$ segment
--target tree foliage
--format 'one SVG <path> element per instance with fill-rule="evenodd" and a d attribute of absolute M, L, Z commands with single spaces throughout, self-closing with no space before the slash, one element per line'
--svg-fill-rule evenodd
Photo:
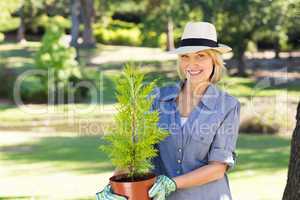
<path fill-rule="evenodd" d="M 21 4 L 20 5 L 20 0 L 12 0 L 10 1 L 0 1 L 0 32 L 3 32 L 12 30 L 17 28 L 20 22 L 18 18 L 11 15 L 17 11 Z"/>
<path fill-rule="evenodd" d="M 42 44 L 35 57 L 35 63 L 36 67 L 42 69 L 47 70 L 49 76 L 43 76 L 43 82 L 45 86 L 53 86 L 56 93 L 58 89 L 63 89 L 69 81 L 71 77 L 81 78 L 81 73 L 79 69 L 77 61 L 75 59 L 76 54 L 75 49 L 69 46 L 68 42 L 64 40 L 64 27 L 60 21 L 64 19 L 61 17 L 55 17 L 48 20 L 48 25 L 45 34 L 42 39 Z"/>
<path fill-rule="evenodd" d="M 197 1 L 187 0 L 186 3 L 189 4 L 191 10 L 197 7 L 201 7 L 203 14 L 203 20 L 215 24 L 218 32 L 221 43 L 229 44 L 233 48 L 234 56 L 238 61 L 238 75 L 244 75 L 246 74 L 243 58 L 244 54 L 247 49 L 249 42 L 257 42 L 265 36 L 275 44 L 278 43 L 278 48 L 285 48 L 288 39 L 287 36 L 288 30 L 291 26 L 291 24 L 295 24 L 296 7 L 300 0 L 272 0 L 268 1 L 262 0 L 247 0 L 243 1 L 237 0 L 226 0 L 216 1 L 218 0 Z"/>
<path fill-rule="evenodd" d="M 152 103 L 154 99 L 154 96 L 148 96 L 155 87 L 155 81 L 145 84 L 143 83 L 144 75 L 137 67 L 127 64 L 125 67 L 122 78 L 117 81 L 116 85 L 118 105 L 117 110 L 118 112 L 115 117 L 115 127 L 111 128 L 108 134 L 104 136 L 104 140 L 108 142 L 106 145 L 99 147 L 108 154 L 113 164 L 120 169 L 128 169 L 129 173 L 128 176 L 132 178 L 136 177 L 144 173 L 146 173 L 153 167 L 151 164 L 150 159 L 157 155 L 157 150 L 153 145 L 164 139 L 168 134 L 168 132 L 158 127 L 157 123 L 159 119 L 159 114 L 157 110 L 151 110 Z"/>

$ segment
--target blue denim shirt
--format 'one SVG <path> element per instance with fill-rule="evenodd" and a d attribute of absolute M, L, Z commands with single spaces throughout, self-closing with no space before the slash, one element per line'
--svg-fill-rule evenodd
<path fill-rule="evenodd" d="M 176 84 L 163 87 L 156 87 L 151 94 L 155 96 L 151 110 L 158 110 L 160 118 L 158 126 L 169 131 L 170 135 L 164 140 L 155 146 L 159 151 L 159 155 L 151 160 L 154 167 L 153 172 L 158 175 L 162 174 L 171 177 L 182 175 L 201 167 L 207 165 L 209 161 L 219 161 L 228 164 L 230 171 L 234 167 L 235 161 L 235 148 L 238 135 L 240 112 L 240 103 L 236 98 L 221 90 L 215 84 L 210 84 L 198 104 L 191 112 L 185 124 L 181 127 L 180 114 L 176 102 L 176 98 L 180 91 L 186 81 L 178 81 Z M 168 200 L 232 200 L 227 174 L 223 178 L 206 184 L 185 189 L 179 189 L 168 197 Z"/>

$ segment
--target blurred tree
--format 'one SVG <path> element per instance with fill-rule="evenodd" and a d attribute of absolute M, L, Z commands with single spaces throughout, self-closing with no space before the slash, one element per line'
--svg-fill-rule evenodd
<path fill-rule="evenodd" d="M 288 177 L 286 187 L 283 196 L 282 200 L 293 200 L 300 199 L 300 150 L 299 152 L 300 146 L 300 101 L 298 104 L 296 119 L 296 126 L 292 136 L 291 145 L 290 161 L 289 162 Z"/>
<path fill-rule="evenodd" d="M 106 27 L 109 23 L 114 14 L 118 14 L 122 13 L 126 14 L 130 13 L 130 14 L 134 13 L 136 15 L 143 16 L 145 11 L 145 8 L 146 0 L 130 0 L 126 1 L 120 0 L 94 0 L 95 8 L 94 16 L 95 20 L 99 20 L 103 23 L 103 27 Z"/>
<path fill-rule="evenodd" d="M 167 45 L 166 47 L 168 51 L 174 48 L 174 28 L 180 26 L 180 22 L 186 21 L 188 19 L 188 15 L 185 13 L 188 13 L 187 6 L 183 0 L 149 0 L 145 2 L 145 15 L 143 21 L 145 29 L 152 30 L 158 35 L 165 32 L 166 36 Z"/>
<path fill-rule="evenodd" d="M 25 4 L 24 0 L 23 0 L 19 10 L 20 24 L 18 30 L 17 37 L 17 41 L 20 42 L 27 40 L 25 38 L 25 29 L 24 14 Z M 27 1 L 25 2 L 29 2 L 31 1 Z"/>
<path fill-rule="evenodd" d="M 80 1 L 78 0 L 71 0 L 71 18 L 72 22 L 71 33 L 71 46 L 75 47 L 77 50 L 78 46 L 79 30 L 80 21 L 79 19 L 80 13 Z"/>
<path fill-rule="evenodd" d="M 71 12 L 72 26 L 71 33 L 72 37 L 71 41 L 71 45 L 77 48 L 78 48 L 78 38 L 80 34 L 80 30 L 79 27 L 81 22 L 83 22 L 84 27 L 83 34 L 83 42 L 82 46 L 87 47 L 94 47 L 95 45 L 95 40 L 92 31 L 92 25 L 94 13 L 94 4 L 93 0 L 71 0 Z"/>
<path fill-rule="evenodd" d="M 166 46 L 166 49 L 172 49 L 180 36 L 180 30 L 185 23 L 189 19 L 200 20 L 199 16 L 203 16 L 201 10 L 197 9 L 190 11 L 184 0 L 130 0 L 126 1 L 118 0 L 95 0 L 96 13 L 95 13 L 96 19 L 101 19 L 104 28 L 107 26 L 112 16 L 116 13 L 120 16 L 124 15 L 127 13 L 134 13 L 135 18 L 138 22 L 134 21 L 134 23 L 140 23 L 136 25 L 143 31 L 142 38 L 142 43 L 147 46 L 157 47 L 158 46 Z"/>
<path fill-rule="evenodd" d="M 246 68 L 244 58 L 244 54 L 250 41 L 255 41 L 259 38 L 258 35 L 271 32 L 268 37 L 274 36 L 273 43 L 277 42 L 282 46 L 286 40 L 286 35 L 287 27 L 290 26 L 289 17 L 291 17 L 295 11 L 294 7 L 299 0 L 272 0 L 268 1 L 262 0 L 247 0 L 243 1 L 237 0 L 219 0 L 221 1 L 214 0 L 200 1 L 186 0 L 186 2 L 192 10 L 197 7 L 201 7 L 203 14 L 203 20 L 214 23 L 219 33 L 219 37 L 223 43 L 228 43 L 233 48 L 234 56 L 238 61 L 238 70 L 237 75 L 246 76 Z"/>
<path fill-rule="evenodd" d="M 95 11 L 94 15 L 96 20 L 100 20 L 99 19 L 103 20 L 104 18 L 104 21 L 106 17 L 111 17 L 113 13 L 112 8 L 113 7 L 119 5 L 120 0 L 117 0 L 117 3 L 116 0 L 94 0 L 95 7 Z"/>
<path fill-rule="evenodd" d="M 83 36 L 83 46 L 86 47 L 94 47 L 95 45 L 95 39 L 93 36 L 92 30 L 92 26 L 94 14 L 94 4 L 93 0 L 81 0 L 81 5 L 82 20 L 84 25 Z"/>
<path fill-rule="evenodd" d="M 42 82 L 45 88 L 51 88 L 51 93 L 48 95 L 52 95 L 50 100 L 54 103 L 60 103 L 61 99 L 61 95 L 65 95 L 65 89 L 70 89 L 68 84 L 72 77 L 81 78 L 81 73 L 77 63 L 75 59 L 76 54 L 74 48 L 70 47 L 68 43 L 63 39 L 65 34 L 64 27 L 60 21 L 64 20 L 62 16 L 58 16 L 52 18 L 48 20 L 46 32 L 43 37 L 41 46 L 35 56 L 35 65 L 39 68 L 48 71 L 48 76 L 41 77 Z"/>
<path fill-rule="evenodd" d="M 224 4 L 225 0 L 210 0 L 202 1 L 186 0 L 185 2 L 188 4 L 190 9 L 193 10 L 199 7 L 201 7 L 202 11 L 203 11 L 203 15 L 201 20 L 215 24 L 216 22 L 216 18 L 218 13 L 220 13 L 223 9 Z"/>
<path fill-rule="evenodd" d="M 42 1 L 34 0 L 20 0 L 20 6 L 17 13 L 20 19 L 20 24 L 18 28 L 17 35 L 17 41 L 20 42 L 24 41 L 26 40 L 25 35 L 26 30 L 26 26 L 32 24 L 34 19 L 40 14 L 40 9 L 41 11 L 44 7 L 43 3 Z"/>
<path fill-rule="evenodd" d="M 257 0 L 253 1 L 249 0 L 242 1 L 234 0 L 230 0 L 225 2 L 223 9 L 224 9 L 224 16 L 221 18 L 225 19 L 221 21 L 222 25 L 222 36 L 233 48 L 234 56 L 238 61 L 237 67 L 238 69 L 237 75 L 242 76 L 246 76 L 246 70 L 244 54 L 247 48 L 248 42 L 252 40 L 255 33 L 267 25 L 270 19 L 268 18 L 271 11 L 272 11 L 271 7 L 272 1 Z"/>
<path fill-rule="evenodd" d="M 288 10 L 289 15 L 290 15 L 287 21 L 289 25 L 287 27 L 288 37 L 288 41 L 291 49 L 299 49 L 300 47 L 300 42 L 299 38 L 300 32 L 300 0 L 294 0 L 292 5 L 291 8 L 293 10 Z M 283 23 L 285 23 L 284 21 Z"/>
<path fill-rule="evenodd" d="M 296 6 L 300 4 L 300 0 L 293 0 L 285 1 L 281 0 L 277 0 L 272 3 L 271 11 L 269 11 L 268 17 L 269 19 L 267 24 L 260 30 L 255 34 L 253 39 L 256 41 L 266 40 L 271 42 L 276 54 L 276 58 L 279 58 L 279 52 L 282 50 L 289 50 L 288 39 L 288 30 L 291 29 L 295 30 L 297 26 L 297 19 L 296 21 L 297 10 Z M 298 27 L 300 24 L 298 21 Z"/>
<path fill-rule="evenodd" d="M 20 4 L 18 11 L 15 13 L 19 16 L 20 20 L 20 24 L 18 28 L 17 35 L 17 41 L 24 41 L 26 36 L 25 34 L 27 30 L 31 31 L 32 32 L 36 32 L 38 27 L 43 26 L 41 27 L 45 28 L 45 24 L 40 23 L 39 20 L 46 16 L 46 17 L 50 17 L 59 15 L 64 17 L 68 16 L 69 11 L 70 10 L 65 7 L 66 3 L 70 0 L 19 0 Z"/>
<path fill-rule="evenodd" d="M 227 36 L 226 38 L 230 44 L 234 47 L 233 51 L 238 61 L 238 72 L 237 74 L 242 76 L 246 75 L 246 71 L 244 59 L 244 54 L 247 48 L 249 41 L 257 41 L 256 34 L 267 32 L 267 30 L 273 30 L 273 34 L 267 35 L 270 37 L 275 36 L 273 41 L 276 45 L 279 41 L 281 45 L 284 45 L 287 29 L 289 25 L 289 21 L 288 20 L 290 16 L 287 12 L 294 13 L 293 6 L 296 0 L 277 0 L 267 1 L 261 0 L 249 1 L 241 3 L 238 3 L 237 0 L 233 0 L 229 1 L 225 1 L 224 8 L 226 15 L 225 20 L 223 20 L 222 31 L 223 35 Z"/>
<path fill-rule="evenodd" d="M 18 27 L 20 22 L 18 18 L 11 15 L 17 11 L 21 4 L 20 5 L 20 0 L 12 0 L 7 2 L 5 1 L 0 1 L 0 41 L 4 39 L 4 35 L 1 33 L 4 32 L 9 31 L 17 28 Z"/>

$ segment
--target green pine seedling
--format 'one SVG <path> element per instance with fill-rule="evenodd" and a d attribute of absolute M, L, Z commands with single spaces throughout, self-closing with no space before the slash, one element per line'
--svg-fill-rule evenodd
<path fill-rule="evenodd" d="M 128 171 L 128 178 L 134 179 L 150 172 L 153 167 L 150 159 L 157 155 L 157 151 L 154 146 L 169 135 L 169 132 L 158 127 L 157 123 L 159 119 L 159 114 L 157 110 L 150 110 L 155 97 L 150 95 L 156 84 L 157 79 L 147 84 L 143 83 L 144 75 L 139 68 L 126 63 L 122 76 L 116 83 L 116 93 L 118 104 L 117 109 L 117 113 L 115 116 L 115 126 L 110 128 L 108 134 L 102 137 L 107 144 L 100 146 L 100 149 L 106 153 L 115 167 L 119 169 L 124 169 Z"/>

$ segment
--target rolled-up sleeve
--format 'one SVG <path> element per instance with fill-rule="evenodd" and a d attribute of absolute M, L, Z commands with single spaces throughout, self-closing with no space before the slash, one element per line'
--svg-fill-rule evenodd
<path fill-rule="evenodd" d="M 208 160 L 211 161 L 218 161 L 224 163 L 226 163 L 229 167 L 227 171 L 231 170 L 234 168 L 236 159 L 236 151 L 235 153 L 236 144 L 238 136 L 240 120 L 240 104 L 238 101 L 236 104 L 226 115 L 220 126 L 218 128 L 210 149 L 208 156 Z"/>

